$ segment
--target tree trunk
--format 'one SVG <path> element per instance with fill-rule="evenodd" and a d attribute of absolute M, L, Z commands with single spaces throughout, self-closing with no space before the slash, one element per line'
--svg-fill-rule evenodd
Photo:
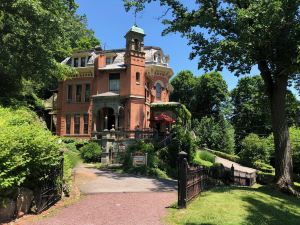
<path fill-rule="evenodd" d="M 258 62 L 258 67 L 260 71 L 266 87 L 266 92 L 269 98 L 271 109 L 272 126 L 274 139 L 275 153 L 275 181 L 280 190 L 295 195 L 299 197 L 299 193 L 293 188 L 292 175 L 293 170 L 291 146 L 289 136 L 289 130 L 287 122 L 286 107 L 286 98 L 288 82 L 288 75 L 284 74 L 274 74 L 272 75 L 267 62 L 263 60 Z"/>
<path fill-rule="evenodd" d="M 294 190 L 292 180 L 292 174 L 293 170 L 292 157 L 291 146 L 289 136 L 289 130 L 287 122 L 286 109 L 286 97 L 288 80 L 287 76 L 283 77 L 278 76 L 276 77 L 280 77 L 273 83 L 271 92 L 269 90 L 269 96 L 271 107 L 271 113 L 273 133 L 274 137 L 275 151 L 275 181 L 277 185 L 282 191 L 293 194 L 298 196 L 298 193 Z"/>

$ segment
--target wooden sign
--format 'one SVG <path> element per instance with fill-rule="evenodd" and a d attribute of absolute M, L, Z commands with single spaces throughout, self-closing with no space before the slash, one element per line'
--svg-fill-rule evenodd
<path fill-rule="evenodd" d="M 133 166 L 137 166 L 135 167 L 147 165 L 147 154 L 141 153 L 142 152 L 137 152 L 133 154 L 132 155 Z"/>

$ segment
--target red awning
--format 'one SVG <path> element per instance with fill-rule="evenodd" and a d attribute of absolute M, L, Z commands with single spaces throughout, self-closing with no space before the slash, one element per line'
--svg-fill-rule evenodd
<path fill-rule="evenodd" d="M 175 121 L 173 118 L 163 113 L 162 113 L 159 115 L 154 117 L 153 121 L 163 121 L 169 123 L 174 123 Z"/>

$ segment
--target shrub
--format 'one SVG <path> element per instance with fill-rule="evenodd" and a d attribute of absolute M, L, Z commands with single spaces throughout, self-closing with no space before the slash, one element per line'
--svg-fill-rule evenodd
<path fill-rule="evenodd" d="M 268 164 L 264 163 L 260 161 L 255 161 L 254 163 L 254 167 L 258 170 L 260 170 L 262 172 L 271 174 L 275 174 L 275 168 Z"/>
<path fill-rule="evenodd" d="M 194 131 L 198 139 L 198 145 L 201 146 L 206 146 L 209 148 L 231 154 L 234 152 L 235 145 L 234 136 L 234 130 L 231 124 L 223 118 L 222 118 L 218 120 L 211 117 L 203 117 L 200 122 L 198 120 L 194 120 L 193 123 Z"/>
<path fill-rule="evenodd" d="M 64 160 L 63 173 L 64 171 L 63 178 L 63 190 L 66 196 L 68 196 L 70 192 L 71 187 L 72 173 L 72 166 L 68 154 L 64 154 Z"/>
<path fill-rule="evenodd" d="M 80 148 L 80 152 L 81 156 L 85 162 L 100 162 L 101 160 L 101 156 L 102 150 L 100 146 L 95 142 L 91 142 Z"/>
<path fill-rule="evenodd" d="M 205 148 L 205 150 L 210 152 L 215 155 L 225 159 L 227 159 L 234 162 L 238 162 L 240 161 L 240 157 L 236 155 L 224 153 L 224 152 L 217 151 Z"/>
<path fill-rule="evenodd" d="M 209 152 L 207 151 L 197 151 L 194 158 L 193 163 L 197 164 L 202 166 L 209 167 L 213 166 L 215 162 L 215 156 Z"/>
<path fill-rule="evenodd" d="M 75 143 L 67 143 L 69 144 L 65 144 L 65 146 L 69 151 L 78 152 L 78 148 L 77 150 Z"/>
<path fill-rule="evenodd" d="M 85 145 L 89 143 L 89 141 L 87 140 L 77 139 L 69 137 L 62 137 L 62 139 L 61 139 L 63 143 L 65 143 L 67 147 L 71 150 L 78 150 Z"/>
<path fill-rule="evenodd" d="M 132 154 L 136 152 L 140 152 L 146 154 L 147 152 L 147 167 L 150 168 L 157 168 L 159 163 L 159 160 L 156 152 L 155 151 L 154 146 L 150 143 L 146 143 L 143 141 L 139 141 L 139 142 L 132 144 L 128 146 L 123 159 L 123 166 L 125 171 L 127 171 L 131 168 L 133 167 L 132 164 Z"/>
<path fill-rule="evenodd" d="M 149 170 L 148 175 L 163 179 L 167 179 L 169 178 L 165 171 L 158 168 L 153 168 Z"/>
<path fill-rule="evenodd" d="M 241 144 L 242 148 L 241 152 L 239 154 L 241 163 L 245 165 L 253 167 L 255 162 L 259 160 L 259 161 L 264 163 L 268 163 L 270 158 L 270 154 L 271 150 L 267 139 L 265 138 L 259 137 L 258 135 L 254 134 L 250 134 L 244 138 Z"/>
<path fill-rule="evenodd" d="M 80 153 L 79 152 L 71 151 L 68 150 L 64 152 L 65 157 L 67 157 L 69 161 L 70 166 L 72 169 L 76 167 L 82 160 L 80 156 Z"/>
<path fill-rule="evenodd" d="M 47 177 L 47 173 L 58 166 L 61 160 L 61 156 L 60 147 L 58 143 L 58 139 L 51 134 L 51 132 L 46 129 L 43 123 L 39 120 L 35 114 L 28 109 L 24 108 L 18 109 L 0 108 L 0 150 L 0 190 L 25 185 L 35 186 Z"/>

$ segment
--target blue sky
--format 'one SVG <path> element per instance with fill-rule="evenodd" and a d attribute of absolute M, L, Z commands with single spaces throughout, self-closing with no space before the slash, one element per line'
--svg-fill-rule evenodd
<path fill-rule="evenodd" d="M 134 23 L 134 16 L 132 12 L 127 13 L 124 9 L 122 0 L 75 0 L 79 6 L 78 13 L 86 15 L 88 20 L 88 26 L 95 31 L 96 37 L 101 41 L 102 45 L 106 49 L 121 48 L 125 48 L 125 41 L 124 36 L 129 29 Z M 175 74 L 182 70 L 191 70 L 196 75 L 200 75 L 204 73 L 204 71 L 198 69 L 198 64 L 197 59 L 189 60 L 189 54 L 191 51 L 191 47 L 187 45 L 187 40 L 179 35 L 181 34 L 169 34 L 166 36 L 161 36 L 161 32 L 165 28 L 157 18 L 164 13 L 164 9 L 156 2 L 146 6 L 146 9 L 141 14 L 137 16 L 137 22 L 138 26 L 144 29 L 147 36 L 145 38 L 145 45 L 159 46 L 163 49 L 164 53 L 170 55 L 170 65 L 173 69 Z M 227 83 L 230 90 L 236 86 L 238 78 L 225 69 L 222 74 Z M 190 7 L 193 7 L 194 1 L 188 0 L 183 0 L 183 2 Z M 249 75 L 254 75 L 259 74 L 258 70 L 254 68 Z"/>

